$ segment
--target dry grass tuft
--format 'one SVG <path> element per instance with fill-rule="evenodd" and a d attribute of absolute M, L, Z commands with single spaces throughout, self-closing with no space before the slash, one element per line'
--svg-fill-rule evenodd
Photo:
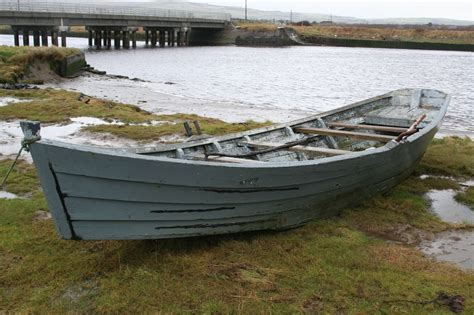
<path fill-rule="evenodd" d="M 0 83 L 16 83 L 28 73 L 30 64 L 41 62 L 47 63 L 54 69 L 65 57 L 76 54 L 80 51 L 73 48 L 65 48 L 51 47 L 47 48 L 43 47 L 22 47 L 0 46 Z"/>

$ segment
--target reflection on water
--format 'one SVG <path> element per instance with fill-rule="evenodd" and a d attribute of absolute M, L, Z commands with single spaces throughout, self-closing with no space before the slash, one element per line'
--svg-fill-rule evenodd
<path fill-rule="evenodd" d="M 428 192 L 427 196 L 432 202 L 431 207 L 432 211 L 436 213 L 442 220 L 447 222 L 460 224 L 463 223 L 474 224 L 474 211 L 468 207 L 456 201 L 454 198 L 457 192 L 453 190 L 435 190 Z"/>
<path fill-rule="evenodd" d="M 94 67 L 111 73 L 141 78 L 150 81 L 145 83 L 126 80 L 112 80 L 93 78 L 83 78 L 73 83 L 68 81 L 60 86 L 67 88 L 75 88 L 92 95 L 134 103 L 154 111 L 192 112 L 231 120 L 235 118 L 254 118 L 281 121 L 331 109 L 352 102 L 357 101 L 400 88 L 411 87 L 439 89 L 451 94 L 453 99 L 443 128 L 458 131 L 474 131 L 474 70 L 474 53 L 463 52 L 327 47 L 256 48 L 234 47 L 182 47 L 146 49 L 139 42 L 139 49 L 102 51 L 87 50 L 87 61 Z M 69 39 L 69 45 L 83 48 L 87 47 L 87 39 Z M 12 41 L 12 36 L 4 35 L 0 37 L 0 43 Z M 170 81 L 177 84 L 164 84 Z"/>

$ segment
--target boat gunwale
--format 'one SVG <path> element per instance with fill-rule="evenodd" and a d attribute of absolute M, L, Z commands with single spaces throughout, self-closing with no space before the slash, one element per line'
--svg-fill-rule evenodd
<path fill-rule="evenodd" d="M 393 149 L 398 146 L 408 142 L 413 142 L 422 137 L 438 126 L 441 122 L 446 113 L 451 99 L 450 95 L 441 91 L 432 89 L 423 89 L 426 90 L 439 92 L 445 95 L 444 101 L 438 110 L 437 115 L 426 125 L 416 133 L 399 142 L 392 140 L 387 143 L 383 146 L 370 150 L 351 152 L 344 155 L 325 157 L 320 159 L 301 161 L 269 162 L 261 163 L 253 163 L 250 159 L 248 163 L 229 163 L 217 161 L 208 161 L 190 160 L 151 155 L 146 153 L 164 152 L 184 148 L 191 148 L 213 143 L 217 141 L 226 141 L 241 138 L 247 135 L 256 135 L 284 128 L 288 126 L 303 124 L 310 121 L 340 112 L 345 111 L 369 103 L 387 98 L 391 98 L 396 91 L 411 90 L 415 89 L 399 89 L 381 95 L 357 102 L 312 116 L 292 121 L 263 128 L 251 130 L 245 132 L 219 137 L 215 137 L 192 143 L 184 143 L 172 146 L 155 151 L 140 151 L 136 149 L 110 148 L 73 144 L 61 141 L 45 139 L 40 140 L 36 143 L 48 146 L 54 146 L 72 150 L 111 156 L 161 162 L 201 166 L 216 167 L 241 168 L 288 168 L 312 166 L 346 160 L 359 158 L 365 156 L 378 154 Z"/>

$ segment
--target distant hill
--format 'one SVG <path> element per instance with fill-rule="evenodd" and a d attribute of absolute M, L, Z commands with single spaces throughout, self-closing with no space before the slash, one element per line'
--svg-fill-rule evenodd
<path fill-rule="evenodd" d="M 311 22 L 315 21 L 319 22 L 324 21 L 331 20 L 336 23 L 351 23 L 374 24 L 426 24 L 431 23 L 435 24 L 463 26 L 474 25 L 474 21 L 460 20 L 437 18 L 395 18 L 373 19 L 364 19 L 352 17 L 340 16 L 331 16 L 326 14 L 293 12 L 293 22 L 306 20 Z M 232 15 L 232 18 L 244 18 L 244 9 L 241 7 L 235 7 L 205 4 L 206 3 L 197 3 L 180 0 L 151 0 L 147 2 L 132 2 L 125 0 L 105 0 L 95 2 L 95 4 L 102 3 L 106 4 L 117 3 L 128 6 L 150 8 L 174 10 L 181 10 L 198 11 L 222 13 L 228 13 Z M 262 20 L 282 20 L 286 21 L 290 19 L 290 12 L 257 10 L 255 9 L 248 9 L 248 15 L 249 19 Z M 59 2 L 77 2 L 77 0 L 55 0 Z"/>

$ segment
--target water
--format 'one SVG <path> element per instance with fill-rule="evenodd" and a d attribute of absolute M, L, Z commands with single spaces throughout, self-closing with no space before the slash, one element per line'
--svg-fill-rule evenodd
<path fill-rule="evenodd" d="M 474 53 L 460 52 L 331 47 L 250 48 L 229 46 L 223 47 L 182 47 L 159 49 L 144 49 L 144 42 L 138 42 L 139 49 L 106 51 L 86 50 L 86 57 L 89 64 L 108 73 L 140 78 L 150 82 L 101 78 L 96 76 L 84 77 L 77 80 L 60 83 L 60 87 L 80 90 L 87 94 L 136 104 L 154 112 L 183 112 L 215 117 L 231 121 L 241 121 L 246 119 L 269 120 L 280 122 L 324 111 L 400 88 L 411 87 L 438 89 L 450 93 L 453 97 L 443 128 L 455 132 L 474 132 Z M 87 48 L 87 39 L 70 38 L 68 44 L 80 48 Z M 9 35 L 2 35 L 0 43 L 11 43 L 14 39 Z M 164 84 L 170 81 L 177 84 Z"/>
<path fill-rule="evenodd" d="M 6 191 L 0 190 L 0 199 L 15 199 L 19 197 L 14 194 L 10 193 Z"/>
<path fill-rule="evenodd" d="M 76 117 L 71 119 L 71 123 L 67 124 L 46 124 L 42 125 L 41 132 L 42 137 L 48 139 L 83 145 L 90 145 L 121 148 L 134 147 L 138 145 L 136 141 L 124 139 L 119 139 L 111 135 L 92 134 L 81 132 L 81 129 L 88 126 L 98 125 L 117 124 L 122 125 L 123 123 L 115 121 L 110 122 L 100 119 L 92 117 Z M 20 143 L 23 138 L 23 134 L 21 130 L 19 121 L 9 121 L 0 123 L 0 157 L 11 157 L 17 153 L 20 148 Z M 26 159 L 30 161 L 31 157 L 29 153 L 23 151 L 22 158 Z"/>
<path fill-rule="evenodd" d="M 474 225 L 474 211 L 468 207 L 456 201 L 454 198 L 457 192 L 453 190 L 435 190 L 428 192 L 427 197 L 432 201 L 431 210 L 434 212 L 444 221 L 452 223 L 461 224 L 465 223 Z"/>
<path fill-rule="evenodd" d="M 8 105 L 14 103 L 29 101 L 28 99 L 21 99 L 10 97 L 0 97 L 0 107 Z"/>
<path fill-rule="evenodd" d="M 474 231 L 472 230 L 456 230 L 444 232 L 437 235 L 434 240 L 427 240 L 419 245 L 419 249 L 428 256 L 433 257 L 439 260 L 453 263 L 465 269 L 474 269 Z M 474 225 L 474 211 L 468 207 L 456 201 L 454 198 L 457 192 L 453 190 L 433 190 L 428 192 L 427 196 L 431 201 L 431 210 L 435 213 L 444 221 L 456 224 L 465 224 Z M 472 180 L 459 184 L 463 187 L 471 187 L 474 183 Z M 423 174 L 422 179 L 428 176 Z"/>

